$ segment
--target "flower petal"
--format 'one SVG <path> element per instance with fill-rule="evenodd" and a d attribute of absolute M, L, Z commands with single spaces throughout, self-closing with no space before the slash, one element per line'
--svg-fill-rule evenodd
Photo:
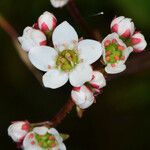
<path fill-rule="evenodd" d="M 65 49 L 74 49 L 76 47 L 78 40 L 78 36 L 74 28 L 66 21 L 64 21 L 64 22 L 57 26 L 54 31 L 52 36 L 52 40 L 55 48 L 61 51 Z"/>
<path fill-rule="evenodd" d="M 30 50 L 29 54 L 29 58 L 31 62 L 34 66 L 40 70 L 44 71 L 48 71 L 49 68 L 54 66 L 55 65 L 55 61 L 56 57 L 58 54 L 56 50 L 50 47 L 46 46 L 41 46 L 39 47 L 35 47 Z"/>
<path fill-rule="evenodd" d="M 36 140 L 34 136 L 34 132 L 29 132 L 26 136 L 23 141 L 23 149 L 26 150 L 41 150 L 43 149 L 39 147 Z"/>
<path fill-rule="evenodd" d="M 33 129 L 33 133 L 34 132 L 40 135 L 44 135 L 48 132 L 48 128 L 43 126 L 41 127 L 36 127 Z"/>
<path fill-rule="evenodd" d="M 117 66 L 113 67 L 109 64 L 105 67 L 105 71 L 109 74 L 114 74 L 123 72 L 126 68 L 126 65 L 121 62 L 117 64 L 115 65 Z"/>
<path fill-rule="evenodd" d="M 81 86 L 86 82 L 90 81 L 92 78 L 92 68 L 89 64 L 83 63 L 79 64 L 78 64 L 75 69 L 71 72 L 70 71 L 69 78 L 70 82 L 72 86 L 77 87 Z"/>
<path fill-rule="evenodd" d="M 79 41 L 78 48 L 79 54 L 81 59 L 83 59 L 86 63 L 91 64 L 98 60 L 102 54 L 102 47 L 100 43 L 94 40 L 86 39 L 88 40 L 84 40 L 80 42 Z"/>
<path fill-rule="evenodd" d="M 62 7 L 67 4 L 69 0 L 50 0 L 51 3 L 53 7 L 57 8 Z"/>
<path fill-rule="evenodd" d="M 60 87 L 64 85 L 68 80 L 68 73 L 63 72 L 55 69 L 53 69 L 44 74 L 43 78 L 43 82 L 44 86 L 48 88 L 55 89 Z"/>

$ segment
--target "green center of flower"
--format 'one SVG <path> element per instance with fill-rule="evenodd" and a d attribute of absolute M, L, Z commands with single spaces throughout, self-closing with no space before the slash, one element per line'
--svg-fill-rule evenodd
<path fill-rule="evenodd" d="M 122 60 L 126 59 L 125 58 L 123 55 L 123 51 L 125 50 L 125 47 L 118 44 L 116 40 L 115 39 L 111 41 L 109 40 L 108 39 L 105 43 L 105 47 L 106 53 L 105 58 L 106 62 L 112 65 L 114 65 L 117 61 Z"/>
<path fill-rule="evenodd" d="M 68 72 L 72 70 L 78 63 L 79 59 L 78 61 L 78 56 L 76 52 L 74 51 L 76 50 L 65 50 L 60 53 L 59 54 L 56 61 L 56 66 L 57 68 L 62 70 L 63 71 Z"/>
<path fill-rule="evenodd" d="M 40 147 L 45 149 L 52 148 L 56 147 L 57 143 L 56 139 L 55 138 L 52 134 L 47 133 L 44 135 L 35 134 L 35 138 L 37 141 Z"/>

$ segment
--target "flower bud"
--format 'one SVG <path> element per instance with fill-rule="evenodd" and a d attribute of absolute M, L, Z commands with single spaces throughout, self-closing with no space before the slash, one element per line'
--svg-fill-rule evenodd
<path fill-rule="evenodd" d="M 83 84 L 83 86 L 75 88 L 74 87 L 71 93 L 71 95 L 72 99 L 79 108 L 84 109 L 85 109 L 92 105 L 95 99 L 95 98 L 92 91 L 85 86 Z"/>
<path fill-rule="evenodd" d="M 141 52 L 146 48 L 147 44 L 147 43 L 143 35 L 139 32 L 138 32 L 134 34 L 131 39 L 131 42 L 134 49 L 134 52 Z"/>
<path fill-rule="evenodd" d="M 69 1 L 70 0 L 50 0 L 51 3 L 53 7 L 57 8 L 65 6 Z"/>
<path fill-rule="evenodd" d="M 112 32 L 116 32 L 119 36 L 126 38 L 128 38 L 132 36 L 135 30 L 134 24 L 130 18 L 126 18 L 123 16 L 122 16 L 115 18 L 111 23 L 111 28 Z"/>
<path fill-rule="evenodd" d="M 28 122 L 26 121 L 19 121 L 17 122 L 16 122 L 9 126 L 8 130 L 8 134 L 13 140 L 13 141 L 17 142 L 21 142 L 24 138 L 28 132 L 30 128 L 30 126 Z"/>
<path fill-rule="evenodd" d="M 19 42 L 20 42 L 23 49 L 28 52 L 29 50 L 30 52 L 30 49 L 36 46 L 41 46 L 46 45 L 47 41 L 46 42 L 46 37 L 42 31 L 34 29 L 31 27 L 26 27 L 24 30 L 23 35 L 22 37 L 18 37 Z"/>
<path fill-rule="evenodd" d="M 93 71 L 93 76 L 91 81 L 89 82 L 93 88 L 98 89 L 100 89 L 106 86 L 106 81 L 102 73 L 98 71 Z"/>
<path fill-rule="evenodd" d="M 53 14 L 49 12 L 45 11 L 47 12 L 45 12 L 39 17 L 38 21 L 38 25 L 41 31 L 42 31 L 47 34 L 48 33 L 52 31 L 56 26 L 57 20 Z"/>

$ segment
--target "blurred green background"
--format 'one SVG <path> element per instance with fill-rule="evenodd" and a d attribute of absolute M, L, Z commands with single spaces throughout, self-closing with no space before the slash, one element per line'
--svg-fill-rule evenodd
<path fill-rule="evenodd" d="M 97 99 L 97 103 L 88 109 L 82 119 L 78 119 L 75 110 L 58 126 L 59 131 L 70 134 L 70 139 L 65 142 L 68 150 L 146 150 L 150 149 L 150 70 L 150 66 L 146 69 L 134 74 L 120 77 L 108 83 L 103 93 Z M 7 34 L 0 28 L 0 65 L 1 63 L 0 79 L 0 146 L 2 150 L 15 150 L 16 146 L 8 136 L 7 133 L 7 128 L 11 121 L 28 119 L 29 121 L 34 122 L 44 121 L 49 119 L 62 107 L 70 93 L 70 86 L 67 85 L 57 90 L 46 89 L 41 86 L 19 58 Z M 150 20 L 149 16 L 150 12 L 150 1 L 148 0 L 77 0 L 77 4 L 88 24 L 99 29 L 102 33 L 103 37 L 110 32 L 109 26 L 112 19 L 115 15 L 124 15 L 133 18 L 136 25 L 137 29 L 142 31 L 146 38 L 149 44 L 150 38 Z M 79 26 L 74 23 L 66 8 L 60 9 L 54 9 L 50 4 L 49 0 L 21 0 L 0 0 L 0 13 L 11 22 L 20 35 L 27 25 L 32 25 L 36 20 L 40 14 L 47 10 L 53 12 L 57 17 L 59 23 L 64 20 L 69 21 L 77 30 L 80 36 L 84 35 L 86 38 L 86 34 L 81 30 Z M 94 18 L 93 14 L 104 11 L 105 15 L 95 16 Z"/>

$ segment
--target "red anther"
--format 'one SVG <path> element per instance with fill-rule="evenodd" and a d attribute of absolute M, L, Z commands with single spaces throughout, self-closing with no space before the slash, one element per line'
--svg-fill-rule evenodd
<path fill-rule="evenodd" d="M 35 141 L 32 141 L 31 144 L 34 145 L 35 145 Z"/>
<path fill-rule="evenodd" d="M 32 132 L 29 136 L 30 139 L 34 138 L 34 134 Z"/>
<path fill-rule="evenodd" d="M 110 45 L 110 40 L 106 40 L 104 43 L 104 45 L 105 47 Z"/>
<path fill-rule="evenodd" d="M 121 60 L 125 60 L 125 56 L 123 56 L 122 55 Z"/>
<path fill-rule="evenodd" d="M 118 40 L 114 39 L 113 38 L 112 43 L 117 43 L 117 41 Z"/>
<path fill-rule="evenodd" d="M 111 53 L 111 51 L 107 51 L 106 54 L 106 56 L 109 56 Z"/>
<path fill-rule="evenodd" d="M 126 48 L 124 46 L 118 45 L 118 50 L 124 51 L 123 50 Z"/>
<path fill-rule="evenodd" d="M 108 55 L 106 58 L 106 61 L 109 61 L 110 59 L 110 57 Z"/>
<path fill-rule="evenodd" d="M 119 56 L 117 55 L 114 56 L 114 57 L 117 62 L 119 60 Z"/>

